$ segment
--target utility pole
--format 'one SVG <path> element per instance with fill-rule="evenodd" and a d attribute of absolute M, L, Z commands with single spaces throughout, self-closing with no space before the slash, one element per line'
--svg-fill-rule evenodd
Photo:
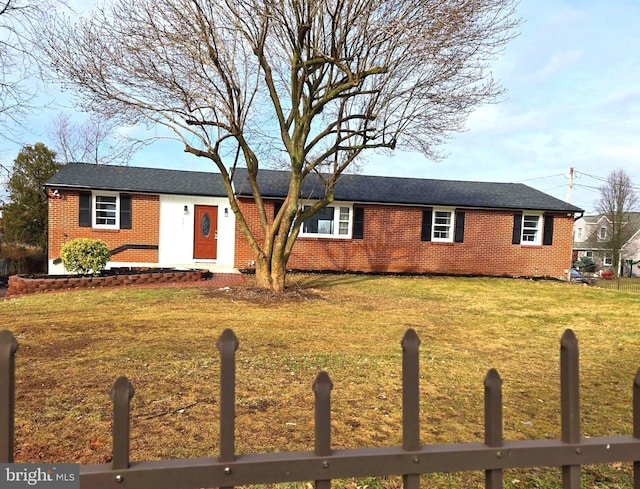
<path fill-rule="evenodd" d="M 569 178 L 568 185 L 566 202 L 571 204 L 573 186 L 574 178 L 574 169 L 572 166 L 569 171 Z"/>

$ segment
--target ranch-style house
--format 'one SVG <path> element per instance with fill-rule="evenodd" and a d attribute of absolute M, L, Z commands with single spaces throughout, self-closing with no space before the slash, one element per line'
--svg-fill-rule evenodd
<path fill-rule="evenodd" d="M 523 184 L 384 177 L 349 174 L 342 176 L 336 185 L 333 203 L 304 222 L 287 267 L 296 270 L 537 277 L 565 278 L 571 265 L 574 217 L 581 209 Z M 254 257 L 246 239 L 236 224 L 220 175 L 216 173 L 76 163 L 68 163 L 46 183 L 49 207 L 49 274 L 66 273 L 59 257 L 61 247 L 66 241 L 80 237 L 98 238 L 106 242 L 111 252 L 109 267 L 203 268 L 218 272 L 234 272 L 254 268 Z M 277 212 L 288 190 L 288 171 L 260 170 L 259 180 L 270 218 Z M 236 198 L 252 230 L 260 236 L 258 213 L 248 185 L 246 169 L 236 169 L 233 183 Z M 324 189 L 320 176 L 312 175 L 305 180 L 300 197 L 303 206 L 322 196 Z"/>

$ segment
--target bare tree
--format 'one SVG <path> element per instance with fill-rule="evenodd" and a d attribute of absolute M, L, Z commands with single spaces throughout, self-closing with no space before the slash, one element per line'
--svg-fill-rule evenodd
<path fill-rule="evenodd" d="M 437 147 L 450 133 L 461 129 L 470 111 L 481 103 L 494 102 L 501 91 L 488 72 L 488 64 L 512 37 L 520 20 L 512 18 L 517 0 L 114 0 L 108 9 L 96 10 L 91 17 L 76 22 L 58 18 L 49 21 L 43 49 L 58 75 L 78 89 L 85 109 L 97 111 L 130 124 L 141 122 L 163 124 L 173 131 L 188 153 L 212 160 L 222 175 L 236 219 L 255 253 L 257 285 L 280 291 L 285 288 L 285 268 L 303 221 L 333 201 L 335 183 L 363 153 L 376 150 L 417 149 L 429 157 L 438 157 Z M 274 220 L 269 219 L 257 177 L 260 166 L 285 158 L 290 174 L 288 195 Z M 252 233 L 232 190 L 235 165 L 245 166 L 260 219 L 260 233 Z M 303 209 L 299 202 L 302 181 L 312 174 L 321 174 L 325 187 L 324 198 Z"/>
<path fill-rule="evenodd" d="M 53 118 L 49 136 L 53 141 L 54 147 L 61 161 L 68 162 L 80 162 L 100 164 L 128 164 L 132 156 L 142 143 L 138 141 L 117 134 L 118 125 L 115 121 L 106 119 L 96 114 L 91 115 L 88 120 L 82 123 L 72 121 L 70 115 L 65 113 L 60 113 Z"/>
<path fill-rule="evenodd" d="M 22 126 L 22 119 L 25 113 L 31 108 L 30 103 L 35 96 L 36 86 L 32 76 L 35 71 L 29 33 L 33 31 L 33 22 L 38 18 L 40 13 L 49 7 L 46 0 L 35 1 L 23 0 L 0 0 L 0 137 L 7 139 L 15 139 L 18 128 Z"/>
<path fill-rule="evenodd" d="M 26 66 L 24 62 L 25 54 L 23 39 L 20 33 L 20 26 L 28 14 L 29 7 L 18 0 L 0 0 L 0 121 L 2 122 L 4 137 L 11 133 L 11 125 L 5 121 L 16 122 L 18 112 L 21 112 L 22 105 L 30 96 L 24 89 L 24 81 L 27 76 Z"/>
<path fill-rule="evenodd" d="M 637 212 L 640 201 L 630 178 L 624 170 L 618 169 L 609 173 L 605 185 L 600 187 L 600 197 L 596 204 L 596 210 L 606 218 L 605 231 L 597 230 L 598 235 L 596 238 L 604 248 L 611 250 L 613 258 L 612 262 L 614 271 L 619 274 L 622 248 L 637 230 L 640 223 Z"/>
<path fill-rule="evenodd" d="M 24 81 L 27 76 L 26 66 L 23 61 L 26 56 L 23 47 L 23 40 L 20 30 L 21 23 L 28 17 L 28 6 L 19 0 L 0 0 L 0 138 L 11 139 L 15 134 L 15 128 L 19 123 L 20 116 L 24 111 L 24 106 L 31 96 L 24 88 Z M 3 201 L 6 187 L 11 170 L 11 165 L 0 162 L 0 205 Z"/>

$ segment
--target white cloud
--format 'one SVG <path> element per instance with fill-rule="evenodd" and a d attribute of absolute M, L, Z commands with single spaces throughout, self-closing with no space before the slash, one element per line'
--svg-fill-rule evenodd
<path fill-rule="evenodd" d="M 570 50 L 565 52 L 555 53 L 553 54 L 545 66 L 538 73 L 534 75 L 534 78 L 544 81 L 546 79 L 556 75 L 582 59 L 583 57 L 583 52 L 579 50 Z"/>

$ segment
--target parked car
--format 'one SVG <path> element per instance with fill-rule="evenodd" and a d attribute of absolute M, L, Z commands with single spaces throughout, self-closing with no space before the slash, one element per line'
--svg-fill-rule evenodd
<path fill-rule="evenodd" d="M 570 280 L 574 283 L 595 284 L 598 279 L 594 276 L 584 275 L 575 269 L 571 269 Z"/>

